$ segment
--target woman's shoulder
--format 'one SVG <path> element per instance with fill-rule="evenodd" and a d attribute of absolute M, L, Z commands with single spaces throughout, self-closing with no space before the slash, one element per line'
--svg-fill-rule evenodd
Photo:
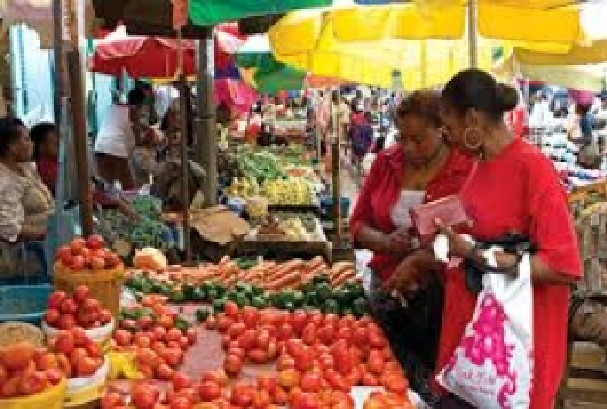
<path fill-rule="evenodd" d="M 462 173 L 468 174 L 472 170 L 475 165 L 476 161 L 472 156 L 466 155 L 460 151 L 452 148 L 449 154 L 449 156 L 444 166 L 444 170 L 451 172 Z"/>

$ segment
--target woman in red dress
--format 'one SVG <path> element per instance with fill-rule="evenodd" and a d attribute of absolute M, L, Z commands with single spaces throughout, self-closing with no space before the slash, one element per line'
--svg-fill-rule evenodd
<path fill-rule="evenodd" d="M 380 152 L 374 162 L 362 188 L 350 221 L 350 231 L 356 247 L 371 250 L 374 256 L 369 265 L 373 275 L 371 288 L 377 288 L 382 281 L 389 278 L 400 261 L 415 248 L 410 232 L 411 222 L 409 215 L 409 208 L 424 201 L 432 201 L 445 196 L 457 193 L 468 176 L 473 164 L 472 159 L 448 148 L 442 138 L 439 112 L 440 104 L 440 94 L 429 91 L 416 91 L 399 105 L 396 119 L 399 132 L 399 143 Z M 423 388 L 434 367 L 442 310 L 442 286 L 438 282 L 429 285 L 410 300 L 408 308 L 404 309 L 398 304 L 376 299 L 372 294 L 372 305 L 390 340 L 398 357 L 406 365 L 414 388 Z"/>
<path fill-rule="evenodd" d="M 517 106 L 517 94 L 512 88 L 498 83 L 487 73 L 472 69 L 461 72 L 451 79 L 442 92 L 441 115 L 449 143 L 471 156 L 479 159 L 478 165 L 460 193 L 461 200 L 472 223 L 469 234 L 478 241 L 490 241 L 510 233 L 517 233 L 526 237 L 535 245 L 536 250 L 531 259 L 533 290 L 534 351 L 533 380 L 530 408 L 535 409 L 553 409 L 565 361 L 569 295 L 571 284 L 582 275 L 576 237 L 567 204 L 565 192 L 551 162 L 539 151 L 521 138 L 515 138 L 504 122 L 504 113 Z M 463 334 L 466 324 L 471 320 L 477 296 L 466 284 L 463 268 L 457 267 L 444 270 L 445 288 L 445 301 L 437 370 L 441 369 L 451 357 Z M 450 240 L 451 256 L 484 262 L 476 247 L 448 228 L 442 228 Z M 397 277 L 389 284 L 399 288 L 409 284 L 423 273 L 416 262 L 432 254 L 427 250 L 425 257 L 422 251 L 401 264 Z M 517 256 L 506 253 L 497 253 L 498 267 L 508 268 L 516 264 Z M 454 408 L 471 407 L 451 396 L 446 398 L 443 407 Z"/>

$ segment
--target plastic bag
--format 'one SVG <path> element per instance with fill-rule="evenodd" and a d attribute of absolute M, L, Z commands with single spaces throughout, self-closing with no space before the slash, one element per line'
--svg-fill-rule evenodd
<path fill-rule="evenodd" d="M 445 389 L 476 407 L 487 409 L 520 409 L 529 407 L 532 375 L 532 330 L 533 326 L 532 297 L 532 287 L 530 273 L 530 257 L 526 254 L 519 265 L 519 273 L 516 278 L 501 274 L 484 274 L 483 279 L 483 288 L 478 297 L 473 317 L 467 326 L 462 339 L 450 361 L 440 372 L 437 379 Z M 494 253 L 499 248 L 493 248 L 484 253 L 489 265 L 496 266 Z"/>

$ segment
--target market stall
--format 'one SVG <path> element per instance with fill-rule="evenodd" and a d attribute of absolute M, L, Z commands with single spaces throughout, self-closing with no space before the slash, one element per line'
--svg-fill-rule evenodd
<path fill-rule="evenodd" d="M 119 257 L 105 247 L 101 236 L 91 236 L 87 240 L 76 239 L 61 248 L 57 253 L 55 291 L 49 294 L 34 324 L 41 325 L 42 331 L 26 324 L 20 325 L 0 341 L 0 367 L 7 376 L 0 379 L 0 406 L 8 408 L 38 408 L 41 403 L 50 408 L 78 407 L 100 401 L 102 409 L 128 407 L 146 409 L 159 404 L 172 408 L 270 407 L 313 408 L 369 408 L 373 407 L 414 408 L 418 398 L 409 390 L 406 377 L 393 355 L 381 330 L 368 316 L 368 306 L 360 279 L 352 263 L 326 264 L 320 256 L 307 261 L 298 259 L 281 262 L 258 259 L 231 259 L 225 256 L 218 264 L 207 263 L 189 267 L 169 266 L 162 251 L 151 249 L 136 254 L 133 267 L 125 268 Z M 22 369 L 32 367 L 31 378 Z"/>

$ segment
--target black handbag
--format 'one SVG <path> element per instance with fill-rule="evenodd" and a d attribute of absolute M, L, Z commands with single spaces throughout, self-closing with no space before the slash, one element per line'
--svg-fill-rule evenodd
<path fill-rule="evenodd" d="M 516 271 L 521 260 L 525 253 L 533 254 L 536 250 L 536 246 L 531 242 L 529 238 L 523 235 L 510 233 L 500 236 L 493 240 L 481 241 L 477 241 L 476 248 L 482 250 L 487 250 L 494 246 L 499 247 L 505 252 L 511 254 L 516 255 L 516 262 L 511 266 L 504 268 L 498 268 L 486 265 L 481 265 L 470 259 L 465 259 L 465 280 L 468 290 L 476 294 L 480 293 L 482 289 L 482 278 L 485 273 L 506 274 L 511 274 Z"/>

